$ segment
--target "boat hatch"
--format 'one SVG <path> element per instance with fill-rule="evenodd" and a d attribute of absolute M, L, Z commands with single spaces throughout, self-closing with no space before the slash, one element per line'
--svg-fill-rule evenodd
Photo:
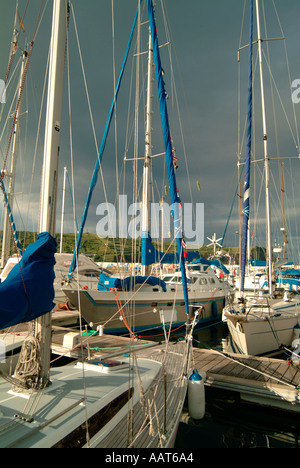
<path fill-rule="evenodd" d="M 82 363 L 83 362 L 78 362 L 75 367 L 79 368 L 83 368 L 83 366 L 85 370 L 91 370 L 102 373 L 108 373 L 129 368 L 129 363 L 125 361 L 120 361 L 109 359 L 93 359 L 91 360 L 87 360 L 86 362 Z"/>

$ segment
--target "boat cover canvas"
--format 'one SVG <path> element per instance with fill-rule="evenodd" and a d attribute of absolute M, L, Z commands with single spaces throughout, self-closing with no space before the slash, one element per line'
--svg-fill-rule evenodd
<path fill-rule="evenodd" d="M 162 287 L 163 291 L 166 291 L 166 285 L 164 281 L 157 277 L 149 276 L 151 277 L 143 276 L 130 276 L 122 279 L 117 277 L 110 277 L 102 273 L 99 278 L 98 289 L 100 291 L 107 291 L 111 289 L 115 289 L 128 291 L 134 288 L 135 284 L 141 284 L 145 283 L 154 286 L 158 285 Z"/>
<path fill-rule="evenodd" d="M 191 265 L 199 263 L 202 264 L 216 267 L 223 270 L 225 274 L 229 274 L 229 272 L 227 268 L 218 260 L 209 260 L 204 258 L 200 258 L 196 260 L 192 262 L 191 261 Z"/>
<path fill-rule="evenodd" d="M 151 265 L 155 263 L 168 264 L 173 264 L 181 262 L 179 256 L 177 253 L 167 253 L 158 251 L 154 246 L 152 242 L 151 236 L 147 232 L 142 238 L 141 265 Z M 199 252 L 184 252 L 184 260 L 188 262 L 192 262 L 196 258 L 199 256 Z"/>
<path fill-rule="evenodd" d="M 0 330 L 23 322 L 30 321 L 51 311 L 54 306 L 53 300 L 55 295 L 53 286 L 55 275 L 54 276 L 55 255 L 57 243 L 55 239 L 45 231 L 37 236 L 37 241 L 29 245 L 25 251 L 19 263 L 15 265 L 5 280 L 0 285 Z"/>

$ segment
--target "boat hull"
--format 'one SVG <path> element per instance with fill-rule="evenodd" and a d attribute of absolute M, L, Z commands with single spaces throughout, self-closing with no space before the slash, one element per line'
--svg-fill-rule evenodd
<path fill-rule="evenodd" d="M 173 446 L 187 389 L 187 380 L 183 373 L 189 369 L 186 345 L 181 342 L 172 345 L 172 349 L 166 350 L 166 345 L 156 345 L 146 349 L 136 349 L 137 371 L 131 359 L 123 356 L 119 361 L 94 357 L 90 362 L 72 364 L 51 369 L 51 385 L 39 393 L 28 391 L 16 393 L 12 390 L 11 383 L 2 382 L 0 396 L 0 421 L 2 429 L 0 440 L 0 448 L 133 448 L 153 448 L 161 446 L 158 438 L 165 426 L 165 439 L 161 440 L 165 448 Z M 24 414 L 24 408 L 30 399 L 36 399 L 35 413 Z M 133 433 L 128 428 L 128 418 L 129 412 L 132 419 Z M 150 417 L 154 425 L 154 434 L 150 433 L 149 423 Z M 166 389 L 164 376 L 166 372 L 168 376 Z M 83 372 L 85 380 L 84 389 L 82 380 Z M 90 436 L 87 441 L 87 427 Z M 167 409 L 165 418 L 163 408 Z M 165 357 L 164 364 L 160 361 Z M 128 379 L 131 375 L 130 386 Z M 152 393 L 155 386 L 155 395 Z"/>
<path fill-rule="evenodd" d="M 292 312 L 268 314 L 263 314 L 259 317 L 248 317 L 247 315 L 224 312 L 233 343 L 237 348 L 237 352 L 247 355 L 261 356 L 274 354 L 282 352 L 281 346 L 287 347 L 291 346 L 293 339 L 295 326 L 299 323 L 300 315 L 295 310 L 295 313 Z"/>
<path fill-rule="evenodd" d="M 172 322 L 172 328 L 177 328 L 185 325 L 187 318 L 183 294 L 178 291 L 175 301 L 174 293 L 157 291 L 157 292 L 150 291 L 135 294 L 134 299 L 129 306 L 130 293 L 122 291 L 115 292 L 113 291 L 101 292 L 103 291 L 71 290 L 66 289 L 64 292 L 72 306 L 81 311 L 83 318 L 94 328 L 100 325 L 104 325 L 104 331 L 111 334 L 128 333 L 128 327 L 136 332 L 145 332 L 154 328 L 163 328 L 163 321 L 167 328 Z M 220 320 L 222 316 L 222 312 L 225 302 L 225 294 L 221 291 L 214 294 L 212 299 L 212 293 L 193 294 L 189 294 L 190 316 L 194 316 L 195 311 L 200 309 L 198 320 L 198 326 L 204 325 L 208 323 Z"/>

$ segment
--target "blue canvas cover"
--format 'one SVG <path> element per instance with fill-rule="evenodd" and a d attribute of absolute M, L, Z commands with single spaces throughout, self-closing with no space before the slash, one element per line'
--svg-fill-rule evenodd
<path fill-rule="evenodd" d="M 289 270 L 282 271 L 281 274 L 284 278 L 284 276 L 288 276 L 299 277 L 300 275 L 300 270 L 296 269 L 287 269 Z"/>
<path fill-rule="evenodd" d="M 56 240 L 49 233 L 45 232 L 38 235 L 35 243 L 29 245 L 25 251 L 19 263 L 11 271 L 5 280 L 0 285 L 0 330 L 23 322 L 30 321 L 51 311 L 54 306 L 53 300 L 55 294 L 53 285 L 55 276 L 54 271 L 56 246 L 57 246 Z"/>
<path fill-rule="evenodd" d="M 229 272 L 227 268 L 218 260 L 209 260 L 204 258 L 200 258 L 196 260 L 192 262 L 191 261 L 191 265 L 200 263 L 201 264 L 212 266 L 219 268 L 223 270 L 225 274 L 229 274 Z"/>
<path fill-rule="evenodd" d="M 179 263 L 180 259 L 177 253 L 167 253 L 158 251 L 154 246 L 152 242 L 151 236 L 147 232 L 142 238 L 141 261 L 141 265 L 150 265 L 155 263 L 168 264 Z M 196 258 L 199 256 L 199 252 L 185 252 L 184 260 L 188 262 L 192 262 Z"/>
<path fill-rule="evenodd" d="M 97 289 L 100 291 L 107 291 L 111 289 L 115 289 L 128 291 L 132 289 L 136 284 L 141 284 L 145 283 L 154 286 L 158 285 L 162 287 L 163 291 L 166 291 L 166 285 L 164 281 L 157 277 L 151 276 L 150 277 L 144 276 L 130 276 L 122 279 L 115 277 L 110 277 L 101 272 L 99 279 L 99 281 Z"/>

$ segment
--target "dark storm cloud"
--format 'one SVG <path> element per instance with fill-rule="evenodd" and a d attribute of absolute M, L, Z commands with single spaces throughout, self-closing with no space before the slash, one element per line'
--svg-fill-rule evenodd
<path fill-rule="evenodd" d="M 177 125 L 172 133 L 180 165 L 176 173 L 182 201 L 190 201 L 190 191 L 194 202 L 205 203 L 205 236 L 211 236 L 215 231 L 218 237 L 222 236 L 234 197 L 237 181 L 238 124 L 238 76 L 237 51 L 239 44 L 244 2 L 237 0 L 213 0 L 209 1 L 189 0 L 165 0 L 164 4 L 171 32 L 173 66 L 176 79 L 181 122 L 185 140 L 184 148 L 180 141 L 180 129 Z M 74 0 L 73 2 L 98 144 L 100 144 L 113 93 L 113 60 L 112 53 L 111 0 Z M 76 41 L 74 26 L 71 18 L 70 29 L 70 54 L 72 117 L 76 205 L 76 215 L 80 220 L 97 154 L 85 95 L 78 51 L 73 45 Z M 284 33 L 290 61 L 290 79 L 300 78 L 299 45 L 299 31 L 300 5 L 298 0 L 278 0 L 276 4 Z M 33 50 L 28 92 L 37 96 L 41 94 L 47 58 L 51 21 L 51 2 L 49 2 Z M 125 50 L 137 4 L 136 0 L 114 0 L 116 76 L 118 75 Z M 3 0 L 1 6 L 0 51 L 0 79 L 4 77 L 7 67 L 15 6 L 15 1 Z M 277 88 L 284 88 L 284 106 L 291 104 L 285 65 L 284 46 L 278 42 L 268 43 L 274 64 L 272 69 Z M 114 127 L 114 120 L 103 161 L 108 201 L 113 203 L 116 197 Z M 65 96 L 64 103 L 61 150 L 61 166 L 59 186 L 62 187 L 63 169 L 65 165 L 70 169 L 70 154 L 68 114 L 68 102 Z M 117 113 L 121 120 L 118 124 L 118 152 L 122 162 L 124 155 L 124 128 L 127 123 L 128 88 L 120 96 Z M 241 55 L 241 108 L 244 122 L 246 114 L 248 53 L 246 49 Z M 26 31 L 21 40 L 31 40 L 39 8 L 40 1 L 30 3 L 24 22 Z M 268 23 L 268 34 L 272 37 L 283 36 L 270 2 L 265 0 L 265 12 Z M 90 210 L 87 227 L 91 231 L 95 231 L 97 221 L 96 206 L 105 199 L 102 187 L 97 187 Z M 163 167 L 163 162 L 155 161 L 154 172 L 159 192 L 167 181 Z M 171 123 L 173 120 L 173 97 L 170 79 L 170 70 L 166 64 L 166 84 L 169 95 L 168 103 Z M 280 151 L 289 153 L 297 151 L 294 143 L 288 145 L 289 129 L 281 135 Z M 228 245 L 236 244 L 237 216 L 237 206 L 235 206 Z M 38 171 L 41 166 L 42 154 L 40 149 L 38 156 L 34 193 L 35 213 L 39 187 Z M 37 99 L 27 121 L 29 126 L 36 125 L 40 103 Z M 241 45 L 248 43 L 248 5 L 247 1 Z M 32 156 L 35 145 L 35 136 L 30 136 L 27 143 L 27 152 Z M 281 109 L 281 119 L 278 124 L 278 131 L 288 127 Z M 163 43 L 162 20 L 158 19 L 159 40 Z M 162 151 L 159 131 L 154 143 L 159 143 L 157 152 Z M 19 8 L 22 13 L 26 4 L 26 0 L 19 0 Z M 124 78 L 124 86 L 130 83 L 130 70 Z M 164 66 L 167 58 L 167 50 L 161 50 Z M 58 214 L 61 206 L 61 188 L 59 188 Z M 127 163 L 130 178 L 132 174 L 132 164 Z M 31 175 L 29 167 L 25 179 L 30 180 Z M 66 230 L 71 229 L 71 221 L 66 222 Z M 266 88 L 270 89 L 270 79 L 266 80 Z M 270 148 L 274 148 L 270 131 Z M 196 188 L 199 180 L 202 192 Z M 294 197 L 300 198 L 294 187 Z M 66 210 L 71 211 L 70 199 Z M 188 164 L 190 177 L 185 173 Z M 268 125 L 274 126 L 270 116 Z M 157 13 L 161 3 L 157 0 Z M 295 105 L 295 109 L 299 116 L 299 108 Z M 292 122 L 293 115 L 290 111 L 289 116 Z M 259 88 L 255 94 L 259 99 Z M 257 136 L 260 130 L 257 122 Z M 246 152 L 243 147 L 242 158 Z M 276 179 L 278 173 L 276 162 Z"/>

